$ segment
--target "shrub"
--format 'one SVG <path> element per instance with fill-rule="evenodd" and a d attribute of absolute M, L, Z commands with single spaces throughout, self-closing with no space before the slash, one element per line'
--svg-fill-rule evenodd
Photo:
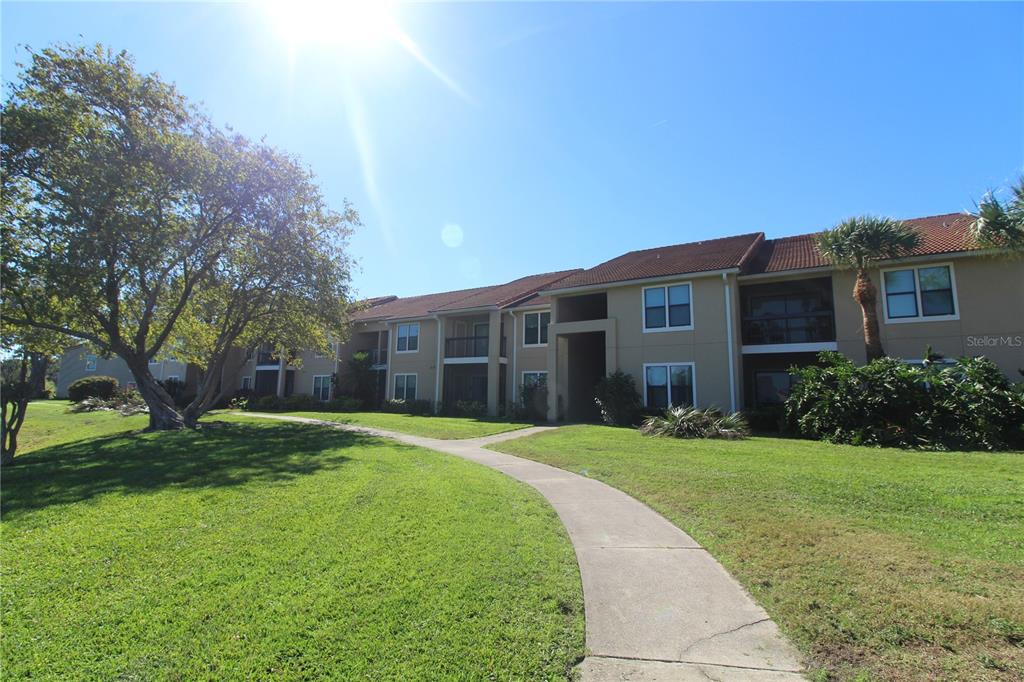
<path fill-rule="evenodd" d="M 826 352 L 819 355 L 819 365 L 792 370 L 799 379 L 786 401 L 786 419 L 791 429 L 801 435 L 837 443 L 934 449 L 1009 449 L 1024 444 L 1024 398 L 988 358 L 961 359 L 954 365 L 927 364 L 923 367 L 910 366 L 892 358 L 882 358 L 860 367 L 838 353 Z"/>
<path fill-rule="evenodd" d="M 749 428 L 743 416 L 737 412 L 725 414 L 715 409 L 702 410 L 688 405 L 668 408 L 662 416 L 648 417 L 639 428 L 644 435 L 683 438 L 706 438 L 741 439 L 749 435 Z"/>
<path fill-rule="evenodd" d="M 382 409 L 386 412 L 408 414 L 421 416 L 428 415 L 432 413 L 430 401 L 424 399 L 407 401 L 400 399 L 392 399 L 385 402 Z"/>
<path fill-rule="evenodd" d="M 72 406 L 69 411 L 77 413 L 108 410 L 117 411 L 123 416 L 129 416 L 142 413 L 148 413 L 148 407 L 139 393 L 132 389 L 121 391 L 117 391 L 109 398 L 94 396 L 83 399 Z"/>
<path fill-rule="evenodd" d="M 631 425 L 637 422 L 642 405 L 641 399 L 632 376 L 621 371 L 617 371 L 610 375 L 603 377 L 597 385 L 595 391 L 595 401 L 600 409 L 603 422 L 610 425 Z"/>
<path fill-rule="evenodd" d="M 455 403 L 453 412 L 455 416 L 471 418 L 480 418 L 487 416 L 487 406 L 483 403 L 479 401 L 465 400 L 460 400 Z"/>
<path fill-rule="evenodd" d="M 546 383 L 533 383 L 522 385 L 519 393 L 520 401 L 518 416 L 533 421 L 543 421 L 547 419 L 548 397 L 548 388 Z"/>
<path fill-rule="evenodd" d="M 785 408 L 783 404 L 777 405 L 768 405 L 750 409 L 744 410 L 743 415 L 752 431 L 759 432 L 779 433 L 785 431 Z"/>
<path fill-rule="evenodd" d="M 353 412 L 363 410 L 363 402 L 356 398 L 348 396 L 342 396 L 333 399 L 324 404 L 323 407 L 326 411 L 335 412 Z"/>
<path fill-rule="evenodd" d="M 94 376 L 84 377 L 73 382 L 68 389 L 68 398 L 73 402 L 79 402 L 91 397 L 97 397 L 107 400 L 111 398 L 117 390 L 119 385 L 118 380 L 110 376 L 98 375 Z"/>
<path fill-rule="evenodd" d="M 253 398 L 248 400 L 246 409 L 260 411 L 274 411 L 280 409 L 280 399 L 275 395 L 266 395 Z"/>

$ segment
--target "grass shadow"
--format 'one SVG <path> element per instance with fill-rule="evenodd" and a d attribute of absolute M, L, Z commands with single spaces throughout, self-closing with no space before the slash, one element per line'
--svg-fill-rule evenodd
<path fill-rule="evenodd" d="M 3 471 L 1 512 L 4 517 L 56 505 L 73 503 L 111 492 L 133 493 L 176 487 L 199 489 L 241 485 L 253 482 L 284 482 L 319 471 L 338 468 L 350 459 L 343 454 L 346 448 L 378 444 L 380 439 L 363 434 L 306 425 L 209 422 L 200 430 L 156 433 L 130 432 L 43 448 L 18 459 L 18 463 Z"/>

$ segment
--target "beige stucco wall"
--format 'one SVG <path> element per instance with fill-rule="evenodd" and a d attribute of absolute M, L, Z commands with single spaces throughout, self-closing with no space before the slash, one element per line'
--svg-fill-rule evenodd
<path fill-rule="evenodd" d="M 61 357 L 57 380 L 57 397 L 66 398 L 68 386 L 75 381 L 86 376 L 110 376 L 118 380 L 120 386 L 125 387 L 130 383 L 135 381 L 125 362 L 117 357 L 107 359 L 97 356 L 96 371 L 86 371 L 86 355 L 94 354 L 85 344 L 68 348 Z M 150 366 L 150 371 L 157 380 L 163 380 L 171 376 L 176 376 L 182 381 L 187 381 L 186 367 L 184 363 L 168 360 L 163 360 Z"/>
<path fill-rule="evenodd" d="M 679 281 L 691 283 L 691 306 L 693 331 L 643 332 L 643 286 L 639 285 L 608 289 L 608 316 L 616 320 L 617 368 L 632 375 L 637 381 L 638 390 L 643 391 L 643 367 L 644 363 L 673 362 L 694 362 L 697 404 L 702 407 L 730 408 L 727 334 L 724 285 L 720 275 L 710 277 L 701 277 Z"/>
<path fill-rule="evenodd" d="M 438 323 L 435 319 L 424 319 L 409 322 L 418 322 L 420 326 L 419 337 L 419 347 L 416 352 L 396 352 L 398 322 L 390 324 L 389 355 L 387 399 L 394 398 L 394 374 L 417 374 L 417 399 L 427 399 L 434 403 L 437 373 L 438 347 L 437 339 Z"/>
<path fill-rule="evenodd" d="M 930 264 L 951 264 L 953 271 L 959 320 L 940 321 L 885 322 L 881 269 L 875 268 L 871 274 L 878 291 L 877 310 L 883 347 L 889 356 L 920 359 L 929 343 L 933 350 L 950 358 L 984 355 L 990 358 L 1014 381 L 1021 380 L 1017 370 L 1024 367 L 1024 261 L 983 256 L 961 258 L 914 261 L 914 266 L 926 266 Z M 865 360 L 860 308 L 852 298 L 854 275 L 851 271 L 840 271 L 833 274 L 838 349 L 859 363 Z"/>

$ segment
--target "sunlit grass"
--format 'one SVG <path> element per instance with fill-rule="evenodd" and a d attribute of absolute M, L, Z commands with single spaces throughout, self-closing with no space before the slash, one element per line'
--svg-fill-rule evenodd
<path fill-rule="evenodd" d="M 145 420 L 110 414 L 70 415 L 49 406 L 30 412 L 25 441 L 33 444 L 3 476 L 2 649 L 5 679 L 562 679 L 583 651 L 582 589 L 572 547 L 554 512 L 534 491 L 492 470 L 456 458 L 378 438 L 319 427 L 240 418 L 207 422 L 200 431 L 140 433 Z"/>
<path fill-rule="evenodd" d="M 837 446 L 802 440 L 755 438 L 737 442 L 648 438 L 633 430 L 594 426 L 572 426 L 490 447 L 603 480 L 647 503 L 697 539 L 741 581 L 822 671 L 843 679 L 907 680 L 912 679 L 1011 680 L 1024 676 L 1024 453 L 926 453 Z"/>

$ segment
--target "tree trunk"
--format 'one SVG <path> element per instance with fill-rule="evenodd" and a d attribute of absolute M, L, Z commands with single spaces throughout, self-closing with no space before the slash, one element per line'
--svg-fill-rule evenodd
<path fill-rule="evenodd" d="M 857 275 L 853 292 L 853 297 L 861 307 L 863 320 L 863 334 L 865 343 L 866 357 L 868 362 L 885 356 L 881 342 L 876 304 L 877 298 L 876 289 L 866 269 L 857 270 Z"/>
<path fill-rule="evenodd" d="M 230 347 L 208 364 L 208 369 L 200 382 L 195 398 L 185 409 L 183 414 L 186 427 L 197 428 L 199 419 L 215 405 L 219 403 L 234 392 L 239 371 L 244 365 L 246 361 L 244 354 L 238 353 L 236 349 Z M 229 363 L 229 356 L 233 353 L 237 353 L 240 361 L 235 363 L 225 382 L 225 368 Z"/>
<path fill-rule="evenodd" d="M 37 353 L 26 353 L 22 359 L 19 380 L 16 385 L 4 387 L 5 392 L 10 392 L 3 397 L 2 418 L 0 425 L 0 466 L 14 465 L 18 435 L 25 419 L 30 400 L 39 394 L 45 385 L 45 377 L 48 361 L 47 355 Z"/>
<path fill-rule="evenodd" d="M 182 417 L 177 411 L 172 398 L 153 376 L 149 370 L 148 359 L 143 355 L 128 358 L 124 358 L 136 382 L 138 391 L 148 405 L 150 420 L 149 431 L 184 429 L 184 421 Z"/>

